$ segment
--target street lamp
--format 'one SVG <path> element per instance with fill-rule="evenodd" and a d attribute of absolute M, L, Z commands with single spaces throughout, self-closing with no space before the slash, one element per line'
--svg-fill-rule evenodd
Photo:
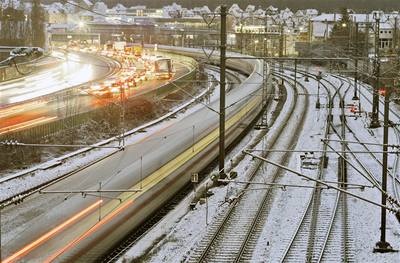
<path fill-rule="evenodd" d="M 79 21 L 78 24 L 79 29 L 84 29 L 82 28 L 86 25 L 85 24 L 83 21 Z"/>
<path fill-rule="evenodd" d="M 254 55 L 258 54 L 257 53 L 257 45 L 259 42 L 260 41 L 256 39 L 255 41 L 254 39 Z"/>

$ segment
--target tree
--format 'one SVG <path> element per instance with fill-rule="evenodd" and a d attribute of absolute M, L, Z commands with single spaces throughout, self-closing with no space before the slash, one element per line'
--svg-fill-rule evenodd
<path fill-rule="evenodd" d="M 41 0 L 33 0 L 32 11 L 31 9 L 32 41 L 32 45 L 38 47 L 44 47 L 45 45 L 45 14 L 44 10 L 41 5 Z"/>
<path fill-rule="evenodd" d="M 341 16 L 342 16 L 340 20 L 334 24 L 329 40 L 330 43 L 334 45 L 337 49 L 342 50 L 348 50 L 350 38 L 350 27 L 352 26 L 350 17 L 348 12 L 346 8 L 342 8 L 341 12 Z"/>

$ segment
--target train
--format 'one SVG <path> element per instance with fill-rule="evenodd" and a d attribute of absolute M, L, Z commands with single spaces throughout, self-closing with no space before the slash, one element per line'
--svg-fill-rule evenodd
<path fill-rule="evenodd" d="M 216 138 L 203 149 L 201 153 L 189 160 L 183 165 L 176 169 L 156 185 L 138 197 L 128 208 L 123 211 L 119 211 L 118 217 L 111 217 L 107 223 L 92 236 L 84 239 L 72 250 L 66 251 L 56 259 L 64 263 L 71 260 L 78 260 L 88 262 L 98 260 L 100 255 L 115 245 L 128 233 L 141 224 L 153 213 L 172 197 L 189 182 L 193 173 L 197 173 L 203 169 L 218 156 L 218 138 Z M 247 96 L 247 99 L 242 101 L 227 111 L 227 120 L 234 117 L 242 110 L 250 105 L 253 105 L 246 114 L 241 117 L 233 124 L 227 127 L 226 138 L 226 145 L 230 145 L 260 113 L 262 108 L 260 96 L 249 97 L 248 94 L 257 91 L 261 92 L 263 80 L 263 61 L 252 59 L 247 59 L 244 55 L 243 59 L 237 60 L 227 60 L 227 67 L 240 71 L 249 76 L 243 83 L 240 88 L 235 89 L 228 93 L 226 99 L 227 105 L 240 100 Z M 168 48 L 163 51 L 199 58 L 204 56 L 202 50 L 190 49 L 180 49 Z M 219 64 L 219 58 L 214 56 L 211 62 L 215 64 Z M 219 126 L 217 121 L 215 125 L 215 129 Z M 187 147 L 190 147 L 192 143 L 190 141 Z M 220 103 L 215 100 L 214 104 Z M 158 169 L 151 174 L 156 173 Z"/>
<path fill-rule="evenodd" d="M 142 191 L 118 193 L 107 195 L 109 199 L 104 199 L 101 210 L 104 213 L 100 221 L 96 206 L 100 202 L 98 198 L 88 196 L 84 199 L 78 194 L 72 196 L 50 210 L 55 211 L 63 206 L 63 212 L 69 209 L 76 212 L 80 217 L 78 222 L 58 234 L 63 238 L 53 238 L 50 244 L 41 245 L 39 249 L 49 246 L 50 255 L 44 255 L 43 251 L 35 251 L 31 253 L 34 261 L 79 262 L 98 262 L 104 253 L 116 245 L 134 229 L 143 224 L 147 218 L 161 207 L 191 180 L 191 175 L 202 170 L 218 156 L 218 130 L 219 120 L 217 115 L 209 114 L 209 109 L 205 107 L 199 109 L 183 118 L 188 123 L 195 122 L 197 136 L 194 143 L 192 135 L 192 124 L 188 134 L 182 134 L 181 128 L 177 129 L 172 125 L 154 133 L 163 141 L 161 148 L 158 140 L 145 140 L 134 147 L 128 147 L 123 151 L 116 152 L 112 157 L 102 160 L 95 165 L 85 169 L 80 175 L 95 176 L 100 173 L 113 178 L 108 185 L 111 189 L 130 189 L 134 191 L 143 185 Z M 240 71 L 248 76 L 240 85 L 226 94 L 226 105 L 233 105 L 226 110 L 226 146 L 228 146 L 241 135 L 244 131 L 262 112 L 261 94 L 263 85 L 263 61 L 244 56 L 239 59 L 231 59 L 227 61 L 227 67 Z M 198 58 L 205 58 L 202 49 L 162 47 L 163 51 Z M 220 58 L 214 54 L 209 63 L 218 64 Z M 209 103 L 209 107 L 219 109 L 219 100 Z M 22 241 L 26 242 L 22 236 L 13 240 L 20 248 Z M 169 67 L 168 62 L 164 60 L 160 65 Z M 121 164 L 121 168 L 114 166 Z M 89 206 L 80 212 L 85 206 Z"/>

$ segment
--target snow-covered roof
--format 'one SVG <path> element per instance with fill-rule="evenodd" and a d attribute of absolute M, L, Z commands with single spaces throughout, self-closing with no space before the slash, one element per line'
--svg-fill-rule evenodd
<path fill-rule="evenodd" d="M 124 12 L 128 9 L 125 6 L 119 3 L 112 8 L 107 11 L 114 12 Z"/>
<path fill-rule="evenodd" d="M 272 5 L 270 6 L 265 10 L 272 12 L 277 12 L 279 9 L 275 7 L 273 7 Z"/>
<path fill-rule="evenodd" d="M 23 6 L 21 2 L 19 1 L 21 0 L 1 0 L 0 2 L 0 6 L 4 9 L 8 8 L 9 7 L 16 9 L 23 9 Z"/>
<path fill-rule="evenodd" d="M 84 4 L 90 7 L 94 5 L 93 4 L 90 0 L 81 0 Z"/>
<path fill-rule="evenodd" d="M 316 9 L 306 9 L 305 12 L 306 15 L 317 16 L 319 13 L 320 12 Z"/>
<path fill-rule="evenodd" d="M 194 6 L 193 11 L 201 14 L 206 14 L 211 13 L 211 11 L 208 6 L 204 6 L 202 7 L 195 7 Z"/>
<path fill-rule="evenodd" d="M 106 13 L 108 9 L 107 5 L 103 2 L 96 2 L 93 7 L 93 10 L 97 12 L 105 14 Z"/>
<path fill-rule="evenodd" d="M 322 22 L 326 21 L 331 22 L 339 21 L 341 18 L 342 17 L 341 14 L 333 14 L 331 13 L 329 14 L 324 13 L 311 19 L 311 21 L 316 22 Z"/>
<path fill-rule="evenodd" d="M 145 10 L 147 7 L 144 5 L 136 5 L 138 6 L 132 6 L 128 8 L 131 10 Z"/>
<path fill-rule="evenodd" d="M 245 12 L 254 12 L 255 10 L 255 6 L 253 5 L 248 5 L 246 9 L 245 8 Z"/>
<path fill-rule="evenodd" d="M 235 17 L 240 17 L 242 15 L 243 11 L 237 4 L 233 4 L 228 11 L 231 14 Z"/>
<path fill-rule="evenodd" d="M 63 13 L 65 12 L 64 5 L 58 2 L 54 2 L 56 3 L 53 3 L 49 5 L 45 5 L 44 8 L 49 14 L 54 14 Z"/>

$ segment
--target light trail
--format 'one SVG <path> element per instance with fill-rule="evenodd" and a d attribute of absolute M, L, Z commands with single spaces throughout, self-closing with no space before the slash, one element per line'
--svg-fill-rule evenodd
<path fill-rule="evenodd" d="M 133 203 L 133 199 L 126 201 L 126 203 L 109 214 L 103 219 L 101 220 L 97 223 L 91 228 L 82 235 L 77 238 L 65 246 L 49 257 L 44 261 L 46 262 L 52 262 L 58 257 L 66 251 L 70 249 L 97 230 L 103 225 L 107 223 L 116 216 L 122 212 Z"/>
<path fill-rule="evenodd" d="M 0 129 L 0 135 L 16 131 L 29 127 L 51 121 L 57 119 L 57 117 L 55 116 L 53 117 L 41 117 L 37 119 L 36 119 L 21 123 L 11 126 L 10 126 Z"/>
<path fill-rule="evenodd" d="M 31 251 L 35 248 L 47 241 L 55 235 L 72 224 L 77 222 L 78 220 L 86 215 L 90 212 L 97 208 L 103 201 L 104 200 L 99 200 L 90 206 L 80 212 L 76 214 L 66 221 L 50 231 L 45 234 L 31 243 L 27 245 L 3 261 L 1 262 L 5 263 L 14 262 Z"/>

